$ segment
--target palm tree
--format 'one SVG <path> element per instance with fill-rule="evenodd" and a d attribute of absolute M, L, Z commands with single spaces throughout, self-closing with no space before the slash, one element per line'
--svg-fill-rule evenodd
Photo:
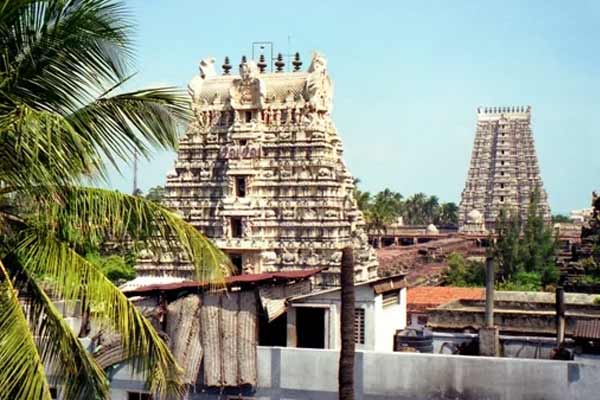
<path fill-rule="evenodd" d="M 353 252 L 352 247 L 347 247 L 342 251 L 341 272 L 340 276 L 341 282 L 341 346 L 338 375 L 339 395 L 339 400 L 354 400 L 354 382 L 353 378 L 354 374 L 355 340 L 355 302 L 354 269 Z"/>
<path fill-rule="evenodd" d="M 125 296 L 92 264 L 82 256 L 82 249 L 96 246 L 106 238 L 130 238 L 136 246 L 153 252 L 180 251 L 195 265 L 199 279 L 218 280 L 228 271 L 227 258 L 201 234 L 170 211 L 149 200 L 100 189 L 83 187 L 82 182 L 97 182 L 106 176 L 106 164 L 130 159 L 135 151 L 146 158 L 153 147 L 172 149 L 177 144 L 179 122 L 189 117 L 188 99 L 173 88 L 149 89 L 126 93 L 121 88 L 128 78 L 127 67 L 131 61 L 131 24 L 122 2 L 109 0 L 0 0 L 0 235 L 0 392 L 5 399 L 51 399 L 50 387 L 45 365 L 55 374 L 69 399 L 108 398 L 108 383 L 104 373 L 67 324 L 55 304 L 57 300 L 82 305 L 99 327 L 120 337 L 124 351 L 136 370 L 147 375 L 149 389 L 159 394 L 177 396 L 182 390 L 180 371 L 167 346 L 148 322 Z"/>

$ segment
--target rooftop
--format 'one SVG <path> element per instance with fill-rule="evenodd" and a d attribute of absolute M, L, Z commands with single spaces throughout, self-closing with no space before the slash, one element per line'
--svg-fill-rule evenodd
<path fill-rule="evenodd" d="M 457 300 L 469 300 L 467 299 L 479 300 L 483 299 L 485 295 L 485 288 L 447 287 L 434 287 L 422 286 L 418 287 L 409 288 L 407 294 L 407 310 L 410 312 L 423 312 L 428 308 L 433 308 Z"/>

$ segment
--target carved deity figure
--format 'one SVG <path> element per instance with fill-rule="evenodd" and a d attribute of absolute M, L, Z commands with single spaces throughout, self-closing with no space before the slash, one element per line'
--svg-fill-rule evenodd
<path fill-rule="evenodd" d="M 234 107 L 247 106 L 263 107 L 266 96 L 266 87 L 264 83 L 259 77 L 259 72 L 256 64 L 251 60 L 240 65 L 239 74 L 240 72 L 240 79 L 234 80 L 230 92 L 231 103 Z"/>
<path fill-rule="evenodd" d="M 192 78 L 188 85 L 188 92 L 192 98 L 195 104 L 198 101 L 201 90 L 205 80 L 212 77 L 216 77 L 215 66 L 215 59 L 210 57 L 204 59 L 200 61 L 199 66 L 199 74 Z"/>
<path fill-rule="evenodd" d="M 314 52 L 311 63 L 308 69 L 309 75 L 306 82 L 305 90 L 308 102 L 314 110 L 327 111 L 331 111 L 331 102 L 333 94 L 333 86 L 327 72 L 327 62 L 324 56 L 316 52 Z"/>

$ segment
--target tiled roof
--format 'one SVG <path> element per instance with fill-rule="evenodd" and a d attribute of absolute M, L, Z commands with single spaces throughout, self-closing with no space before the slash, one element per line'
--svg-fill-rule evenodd
<path fill-rule="evenodd" d="M 596 320 L 577 320 L 575 326 L 574 331 L 572 336 L 575 338 L 589 339 L 594 340 L 600 340 L 600 320 L 594 319 Z"/>
<path fill-rule="evenodd" d="M 252 285 L 262 283 L 280 281 L 300 280 L 309 278 L 320 272 L 322 268 L 313 268 L 315 269 L 295 270 L 267 273 L 235 275 L 225 278 L 225 284 L 227 287 L 241 285 Z M 201 288 L 210 286 L 210 283 L 197 281 L 185 281 L 150 285 L 122 291 L 128 296 L 139 295 L 147 295 L 153 292 L 158 292 L 177 291 L 187 289 Z"/>
<path fill-rule="evenodd" d="M 444 287 L 441 286 L 435 287 L 422 286 L 418 287 L 409 288 L 407 292 L 407 312 L 423 312 L 428 308 L 437 307 L 455 300 L 465 299 L 474 300 L 484 299 L 485 295 L 485 288 Z"/>

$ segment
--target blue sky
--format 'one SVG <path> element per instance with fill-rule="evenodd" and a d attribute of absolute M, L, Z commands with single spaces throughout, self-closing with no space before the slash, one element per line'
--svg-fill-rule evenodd
<path fill-rule="evenodd" d="M 197 71 L 198 60 L 208 56 L 216 57 L 219 66 L 227 54 L 236 66 L 242 54 L 250 55 L 252 41 L 274 41 L 277 51 L 286 52 L 291 37 L 291 50 L 300 52 L 305 62 L 309 61 L 311 50 L 318 50 L 326 55 L 335 87 L 333 118 L 344 143 L 345 159 L 353 175 L 361 179 L 363 190 L 377 191 L 387 187 L 406 195 L 421 191 L 437 195 L 444 201 L 459 201 L 468 166 L 475 129 L 477 106 L 533 105 L 532 125 L 542 176 L 554 214 L 589 205 L 591 191 L 600 187 L 600 37 L 600 1 L 360 1 L 264 1 L 129 0 L 137 26 L 136 39 L 137 51 L 135 87 L 166 85 L 184 86 Z M 150 162 L 141 162 L 139 180 L 141 189 L 163 184 L 175 155 L 159 151 Z M 112 173 L 110 187 L 131 192 L 132 169 L 125 166 L 122 175 Z"/>

